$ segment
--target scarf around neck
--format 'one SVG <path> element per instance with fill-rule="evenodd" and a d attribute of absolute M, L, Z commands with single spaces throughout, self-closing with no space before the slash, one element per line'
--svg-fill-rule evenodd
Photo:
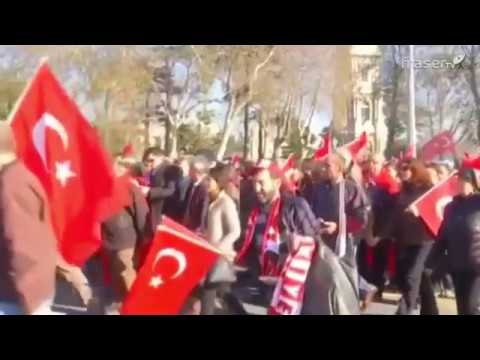
<path fill-rule="evenodd" d="M 293 241 L 299 244 L 298 249 L 290 254 L 286 261 L 278 281 L 268 313 L 270 315 L 300 315 L 302 309 L 306 282 L 315 252 L 316 247 L 314 239 L 310 237 L 304 237 L 294 234 L 292 235 L 297 238 Z"/>
<path fill-rule="evenodd" d="M 277 261 L 269 258 L 267 253 L 270 252 L 279 255 L 280 237 L 280 216 L 281 200 L 278 196 L 271 204 L 268 214 L 266 226 L 262 241 L 260 254 L 261 276 L 278 276 L 281 270 Z M 254 237 L 258 217 L 261 211 L 260 207 L 256 207 L 251 213 L 248 221 L 244 243 L 237 257 L 236 262 L 241 263 L 245 258 L 251 247 Z"/>

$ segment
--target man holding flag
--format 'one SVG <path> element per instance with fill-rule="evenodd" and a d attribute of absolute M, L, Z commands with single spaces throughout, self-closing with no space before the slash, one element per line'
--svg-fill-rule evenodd
<path fill-rule="evenodd" d="M 2 124 L 0 128 L 0 207 L 1 211 L 0 228 L 1 232 L 0 241 L 0 315 L 49 314 L 55 293 L 55 266 L 57 259 L 56 243 L 50 219 L 48 200 L 46 194 L 37 178 L 26 168 L 22 161 L 16 158 L 14 141 L 12 131 L 8 125 Z"/>
<path fill-rule="evenodd" d="M 107 218 L 125 207 L 129 201 L 129 194 L 127 186 L 117 182 L 113 172 L 112 161 L 103 148 L 95 130 L 83 116 L 57 80 L 46 63 L 42 63 L 32 81 L 28 85 L 9 119 L 15 137 L 17 156 L 39 180 L 50 204 L 48 214 L 51 218 L 59 254 L 53 260 L 58 261 L 57 265 L 66 272 L 85 302 L 91 297 L 85 289 L 88 285 L 80 269 L 90 257 L 100 249 L 101 244 L 99 224 Z M 41 242 L 49 240 L 40 237 Z"/>

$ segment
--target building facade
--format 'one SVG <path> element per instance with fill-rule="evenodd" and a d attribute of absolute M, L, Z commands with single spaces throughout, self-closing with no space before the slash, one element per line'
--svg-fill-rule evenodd
<path fill-rule="evenodd" d="M 352 45 L 351 50 L 352 72 L 352 96 L 350 114 L 350 118 L 348 122 L 348 132 L 356 138 L 364 131 L 369 135 L 371 149 L 376 153 L 383 153 L 387 145 L 388 130 L 385 123 L 386 119 L 384 108 L 384 103 L 382 87 L 381 70 L 382 55 L 379 46 L 375 45 Z"/>

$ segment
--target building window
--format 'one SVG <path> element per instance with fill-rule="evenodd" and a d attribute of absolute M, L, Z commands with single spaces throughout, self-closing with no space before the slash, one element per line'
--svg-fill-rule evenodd
<path fill-rule="evenodd" d="M 369 71 L 368 67 L 363 67 L 361 73 L 361 75 L 362 81 L 367 82 L 369 79 Z"/>
<path fill-rule="evenodd" d="M 364 101 L 363 100 L 361 107 L 361 119 L 362 123 L 366 123 L 364 122 L 370 121 L 370 106 L 368 102 Z"/>

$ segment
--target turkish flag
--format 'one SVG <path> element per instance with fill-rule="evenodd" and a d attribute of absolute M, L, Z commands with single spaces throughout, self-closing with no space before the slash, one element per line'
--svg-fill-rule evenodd
<path fill-rule="evenodd" d="M 452 134 L 448 131 L 444 131 L 434 137 L 422 147 L 422 159 L 426 162 L 432 161 L 435 157 L 447 153 L 455 153 L 455 143 Z"/>
<path fill-rule="evenodd" d="M 356 159 L 361 152 L 367 148 L 368 144 L 368 136 L 366 132 L 363 132 L 359 138 L 347 145 L 343 146 L 343 148 L 347 149 L 351 155 L 354 160 Z"/>
<path fill-rule="evenodd" d="M 421 217 L 427 226 L 436 237 L 442 221 L 445 207 L 452 201 L 453 197 L 458 194 L 458 178 L 455 174 L 436 186 L 426 193 L 411 205 L 413 210 L 416 215 Z"/>
<path fill-rule="evenodd" d="M 66 261 L 80 267 L 100 248 L 101 242 L 98 223 L 122 209 L 130 200 L 126 181 L 118 182 L 114 176 L 111 159 L 103 148 L 95 130 L 83 116 L 52 73 L 47 64 L 43 64 L 39 69 L 20 100 L 12 117 L 11 125 L 15 134 L 18 156 L 39 179 L 45 189 L 50 201 L 51 217 L 60 251 Z"/>
<path fill-rule="evenodd" d="M 205 241 L 183 227 L 169 219 L 165 219 L 159 228 L 146 260 L 139 273 L 133 286 L 122 307 L 122 315 L 178 315 L 185 302 L 195 287 L 206 275 L 218 259 L 220 253 Z"/>
<path fill-rule="evenodd" d="M 283 167 L 283 172 L 286 173 L 295 168 L 296 165 L 295 154 L 291 154 L 288 158 L 284 166 Z"/>
<path fill-rule="evenodd" d="M 122 156 L 125 157 L 130 157 L 134 156 L 135 152 L 132 144 L 128 144 L 123 148 L 122 152 Z"/>
<path fill-rule="evenodd" d="M 475 157 L 473 158 L 467 153 L 466 152 L 462 163 L 462 165 L 463 167 L 468 168 L 480 170 L 480 156 Z"/>
<path fill-rule="evenodd" d="M 314 156 L 314 160 L 320 161 L 327 157 L 331 152 L 332 146 L 332 141 L 331 134 L 327 134 L 323 137 L 322 146 L 315 152 Z"/>

